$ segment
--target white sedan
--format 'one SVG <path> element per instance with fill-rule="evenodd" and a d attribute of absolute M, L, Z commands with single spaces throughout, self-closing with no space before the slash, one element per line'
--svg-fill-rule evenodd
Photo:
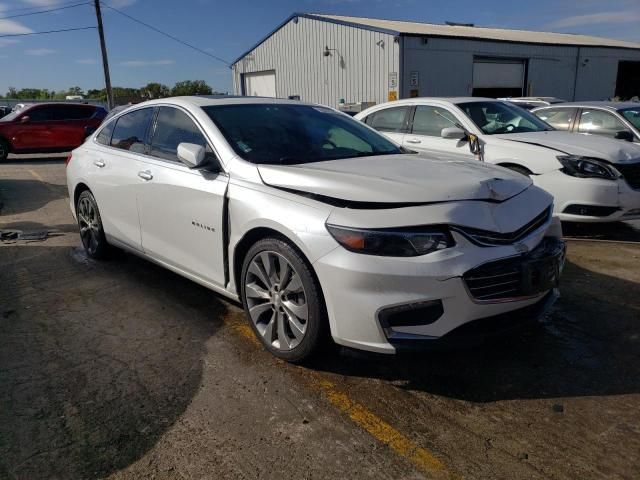
<path fill-rule="evenodd" d="M 335 110 L 310 104 L 275 99 L 185 97 L 145 102 L 115 115 L 70 156 L 66 167 L 71 210 L 76 217 L 85 250 L 90 257 L 103 258 L 114 245 L 151 260 L 244 305 L 249 323 L 268 350 L 287 361 L 302 361 L 317 350 L 329 333 L 338 344 L 385 353 L 395 353 L 397 349 L 480 339 L 486 333 L 509 328 L 540 315 L 555 298 L 555 289 L 565 256 L 559 223 L 552 215 L 552 197 L 521 174 L 460 158 L 445 162 L 407 153 L 372 129 Z"/>
<path fill-rule="evenodd" d="M 605 222 L 638 219 L 640 215 L 640 146 L 607 138 L 580 136 L 555 130 L 532 114 L 507 102 L 489 99 L 464 97 L 460 98 L 415 98 L 378 105 L 361 112 L 355 117 L 383 133 L 399 144 L 414 150 L 439 154 L 457 153 L 490 163 L 503 166 L 531 177 L 536 185 L 550 192 L 555 197 L 555 212 L 563 221 L 586 222 Z"/>

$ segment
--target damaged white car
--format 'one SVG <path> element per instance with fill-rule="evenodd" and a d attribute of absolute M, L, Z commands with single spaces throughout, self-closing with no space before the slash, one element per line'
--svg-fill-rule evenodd
<path fill-rule="evenodd" d="M 579 136 L 555 130 L 531 113 L 507 102 L 471 97 L 456 98 L 415 98 L 378 105 L 359 113 L 355 117 L 380 131 L 401 145 L 416 150 L 438 155 L 455 153 L 505 167 L 531 177 L 535 184 L 551 193 L 555 200 L 555 212 L 563 221 L 578 222 L 607 222 L 640 219 L 640 146 L 608 138 L 593 136 Z"/>
<path fill-rule="evenodd" d="M 268 351 L 291 362 L 307 359 L 330 334 L 337 344 L 391 354 L 400 349 L 473 341 L 540 315 L 554 299 L 565 252 L 558 220 L 552 216 L 552 197 L 519 173 L 464 159 L 435 160 L 408 153 L 372 129 L 332 109 L 304 103 L 272 99 L 185 97 L 147 102 L 128 109 L 106 123 L 68 159 L 67 174 L 71 210 L 77 219 L 83 244 L 90 257 L 102 258 L 113 245 L 150 259 L 229 298 L 243 302 L 249 322 Z"/>

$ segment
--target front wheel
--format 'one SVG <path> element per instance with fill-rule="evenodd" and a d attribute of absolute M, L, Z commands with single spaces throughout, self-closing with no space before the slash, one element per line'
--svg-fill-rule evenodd
<path fill-rule="evenodd" d="M 298 363 L 309 359 L 322 345 L 326 339 L 327 323 L 323 298 L 319 284 L 305 258 L 287 242 L 276 238 L 268 238 L 259 241 L 251 247 L 244 260 L 241 278 L 243 304 L 249 321 L 254 331 L 265 347 L 274 355 L 289 362 Z"/>
<path fill-rule="evenodd" d="M 81 239 L 86 253 L 90 258 L 97 259 L 102 259 L 106 257 L 109 249 L 109 246 L 106 240 L 97 203 L 93 195 L 89 190 L 85 190 L 79 196 L 76 207 L 76 212 Z"/>

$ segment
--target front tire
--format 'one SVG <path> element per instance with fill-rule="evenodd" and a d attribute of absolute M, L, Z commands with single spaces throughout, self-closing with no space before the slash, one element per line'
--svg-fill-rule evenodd
<path fill-rule="evenodd" d="M 85 251 L 90 258 L 97 259 L 102 259 L 106 258 L 109 248 L 105 235 L 97 203 L 93 195 L 89 190 L 85 190 L 79 195 L 76 207 L 76 214 L 82 242 Z"/>
<path fill-rule="evenodd" d="M 323 298 L 319 284 L 310 266 L 304 257 L 288 243 L 276 238 L 268 238 L 259 241 L 250 248 L 244 259 L 241 277 L 242 299 L 247 318 L 255 333 L 267 350 L 277 357 L 293 363 L 298 363 L 308 360 L 324 344 L 328 328 Z"/>

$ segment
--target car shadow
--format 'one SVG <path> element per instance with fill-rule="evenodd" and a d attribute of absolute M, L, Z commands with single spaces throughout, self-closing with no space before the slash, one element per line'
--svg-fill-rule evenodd
<path fill-rule="evenodd" d="M 375 378 L 393 382 L 402 389 L 420 391 L 473 402 L 493 402 L 503 400 L 614 395 L 640 392 L 640 365 L 638 361 L 638 343 L 640 339 L 640 286 L 636 283 L 586 270 L 572 263 L 567 263 L 561 297 L 541 322 L 520 333 L 473 350 L 391 356 L 370 354 L 344 349 L 342 355 L 324 356 L 313 363 L 311 368 L 346 376 Z"/>
<path fill-rule="evenodd" d="M 207 341 L 219 330 L 227 305 L 210 291 L 155 265 L 120 252 L 109 262 L 92 262 L 80 248 L 34 246 L 0 246 L 0 407 L 0 478 L 101 478 L 131 464 L 148 451 L 185 411 L 200 387 Z"/>
<path fill-rule="evenodd" d="M 564 236 L 569 237 L 587 240 L 602 240 L 619 241 L 640 242 L 640 221 L 603 223 L 585 223 L 563 222 L 562 226 Z"/>
<path fill-rule="evenodd" d="M 4 215 L 17 215 L 36 210 L 44 206 L 53 201 L 68 197 L 68 190 L 66 185 L 53 184 L 36 180 L 12 179 L 4 179 L 0 178 L 0 213 Z M 15 202 L 14 199 L 21 199 Z"/>

